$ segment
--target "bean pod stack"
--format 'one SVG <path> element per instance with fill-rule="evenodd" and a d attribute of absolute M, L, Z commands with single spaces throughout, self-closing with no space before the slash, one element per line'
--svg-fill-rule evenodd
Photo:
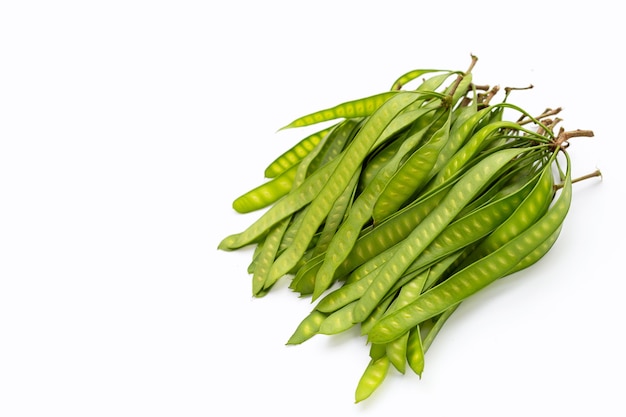
<path fill-rule="evenodd" d="M 290 277 L 290 288 L 301 296 L 310 296 L 315 305 L 290 337 L 287 344 L 298 345 L 318 334 L 335 335 L 357 326 L 369 344 L 370 361 L 356 387 L 355 402 L 368 398 L 382 382 L 391 367 L 404 374 L 409 369 L 421 376 L 424 366 L 424 355 L 443 325 L 463 300 L 497 280 L 533 265 L 546 254 L 557 240 L 572 201 L 571 161 L 566 149 L 572 136 L 593 136 L 592 131 L 555 129 L 560 120 L 552 118 L 560 108 L 534 116 L 509 101 L 512 89 L 506 89 L 503 101 L 493 104 L 499 88 L 475 85 L 471 73 L 477 58 L 473 57 L 468 71 L 418 69 L 400 76 L 387 92 L 342 103 L 298 118 L 284 128 L 294 128 L 327 122 L 331 125 L 309 135 L 272 161 L 265 170 L 266 182 L 236 199 L 232 207 L 241 214 L 266 209 L 246 230 L 223 239 L 218 249 L 234 250 L 251 245 L 256 246 L 248 271 L 252 276 L 252 293 L 263 297 L 280 278 Z M 505 117 L 509 112 L 518 116 L 513 121 Z"/>

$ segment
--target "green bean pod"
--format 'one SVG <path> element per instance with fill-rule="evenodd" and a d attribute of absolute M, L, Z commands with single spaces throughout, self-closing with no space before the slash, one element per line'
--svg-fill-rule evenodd
<path fill-rule="evenodd" d="M 296 330 L 289 339 L 287 343 L 289 345 L 301 344 L 315 335 L 318 334 L 320 327 L 324 321 L 328 316 L 328 314 L 321 312 L 317 310 L 313 310 L 301 321 Z"/>
<path fill-rule="evenodd" d="M 373 343 L 386 343 L 402 335 L 412 327 L 431 317 L 441 313 L 457 304 L 499 278 L 504 276 L 551 236 L 560 228 L 568 212 L 572 196 L 570 169 L 569 162 L 567 172 L 562 190 L 555 202 L 544 215 L 531 226 L 495 251 L 476 261 L 425 293 L 413 303 L 379 320 L 369 332 L 368 339 Z"/>
<path fill-rule="evenodd" d="M 350 119 L 348 118 L 366 117 L 371 115 L 375 112 L 388 100 L 395 96 L 399 92 L 389 91 L 342 103 L 335 106 L 314 112 L 298 118 L 293 121 L 279 130 L 302 127 L 343 118 Z"/>
<path fill-rule="evenodd" d="M 249 213 L 266 207 L 274 203 L 288 193 L 292 188 L 297 169 L 297 164 L 279 175 L 238 197 L 233 201 L 232 205 L 233 209 L 239 213 Z"/>
<path fill-rule="evenodd" d="M 447 70 L 429 69 L 415 69 L 417 70 L 412 70 L 402 75 L 396 79 L 392 85 L 390 90 L 393 91 L 402 89 L 406 84 L 426 74 L 437 72 L 441 72 L 444 73 L 439 75 L 441 78 L 440 84 L 444 82 L 446 79 L 455 74 L 455 72 Z M 433 77 L 429 77 L 417 88 L 420 89 L 434 91 L 439 86 L 434 83 L 440 80 L 440 78 Z"/>
<path fill-rule="evenodd" d="M 482 148 L 484 144 L 489 138 L 500 130 L 505 129 L 519 129 L 522 127 L 514 122 L 504 121 L 502 122 L 489 124 L 474 134 L 464 146 L 455 153 L 441 170 L 437 174 L 431 183 L 429 187 L 435 187 L 445 182 L 451 178 L 465 166 Z"/>
<path fill-rule="evenodd" d="M 295 145 L 280 155 L 267 166 L 264 172 L 265 178 L 273 178 L 281 174 L 296 165 L 312 150 L 319 144 L 322 140 L 334 127 L 335 126 L 323 129 L 308 136 L 303 139 Z"/>
<path fill-rule="evenodd" d="M 512 214 L 530 191 L 533 185 L 532 180 L 524 186 L 512 191 L 500 199 L 482 207 L 464 217 L 454 221 L 441 232 L 424 250 L 407 269 L 408 274 L 430 266 L 442 259 L 466 247 L 484 237 L 494 230 Z M 362 296 L 371 283 L 374 277 L 373 271 L 378 267 L 383 265 L 392 258 L 398 247 L 392 246 L 377 256 L 367 261 L 377 266 L 369 271 L 365 270 L 369 275 L 368 280 L 364 280 L 354 285 L 352 280 L 348 280 L 347 284 L 329 294 L 319 302 L 317 308 L 323 311 L 333 311 L 347 302 L 353 301 Z"/>
<path fill-rule="evenodd" d="M 468 265 L 474 261 L 483 257 L 489 253 L 493 252 L 517 235 L 529 227 L 539 218 L 545 213 L 552 201 L 555 194 L 554 189 L 554 183 L 551 163 L 547 163 L 543 168 L 537 181 L 528 195 L 520 203 L 510 217 L 505 221 L 478 246 L 464 261 L 464 265 Z"/>
<path fill-rule="evenodd" d="M 327 144 L 317 157 L 311 162 L 307 175 L 308 175 L 318 168 L 327 164 L 331 161 L 339 157 L 347 145 L 356 135 L 362 125 L 363 119 L 347 119 L 337 124 L 335 128 L 328 134 Z"/>
<path fill-rule="evenodd" d="M 376 202 L 381 192 L 397 170 L 403 157 L 407 154 L 420 142 L 425 130 L 416 133 L 404 141 L 392 159 L 378 172 L 376 176 L 360 194 L 356 199 L 345 219 L 330 242 L 322 263 L 316 275 L 313 296 L 314 300 L 332 284 L 338 267 L 345 261 L 360 235 L 364 225 L 371 220 Z"/>
<path fill-rule="evenodd" d="M 355 307 L 354 319 L 358 321 L 365 319 L 380 300 L 402 274 L 419 255 L 444 229 L 490 180 L 497 173 L 511 160 L 526 151 L 525 149 L 506 149 L 489 156 L 482 160 L 455 184 L 437 207 L 415 228 L 390 260 L 378 270 L 377 276 Z"/>
<path fill-rule="evenodd" d="M 283 276 L 295 265 L 302 256 L 310 243 L 312 237 L 326 217 L 332 205 L 342 192 L 362 163 L 380 134 L 400 110 L 404 108 L 419 98 L 420 94 L 404 93 L 399 93 L 387 100 L 367 121 L 343 154 L 339 159 L 339 163 L 315 198 L 311 203 L 296 237 L 292 245 L 276 259 L 270 271 L 270 276 Z"/>
<path fill-rule="evenodd" d="M 361 234 L 346 258 L 335 270 L 334 280 L 344 277 L 352 271 L 375 257 L 388 248 L 407 237 L 410 233 L 441 201 L 452 184 L 450 183 L 435 192 L 418 200 L 392 216 L 376 227 Z M 324 260 L 324 255 L 318 257 L 311 259 L 304 267 L 299 270 L 290 287 L 301 294 L 312 294 L 318 272 Z"/>
<path fill-rule="evenodd" d="M 383 356 L 378 359 L 371 360 L 363 374 L 358 382 L 355 394 L 355 402 L 358 403 L 370 397 L 375 390 L 379 387 L 385 378 L 389 368 L 390 364 L 389 358 L 387 356 Z"/>
<path fill-rule="evenodd" d="M 425 350 L 422 341 L 420 326 L 416 326 L 407 333 L 407 340 L 406 359 L 409 366 L 413 371 L 416 374 L 421 378 L 424 369 L 425 361 Z"/>
<path fill-rule="evenodd" d="M 378 222 L 395 212 L 406 203 L 410 196 L 419 191 L 426 183 L 429 179 L 429 175 L 435 164 L 441 151 L 444 147 L 448 140 L 450 130 L 451 118 L 451 113 L 449 112 L 444 124 L 427 142 L 410 156 L 386 183 L 385 188 L 380 192 L 373 211 L 374 222 Z"/>

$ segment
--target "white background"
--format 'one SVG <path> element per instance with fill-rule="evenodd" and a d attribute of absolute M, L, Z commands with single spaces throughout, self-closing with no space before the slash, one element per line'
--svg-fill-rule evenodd
<path fill-rule="evenodd" d="M 624 187 L 624 26 L 619 1 L 549 2 L 272 1 L 3 1 L 0 6 L 0 416 L 239 416 L 246 412 L 277 416 L 377 416 L 404 413 L 429 416 L 625 415 L 626 372 L 623 301 L 625 296 L 623 195 Z M 266 298 L 253 300 L 247 268 L 251 251 L 218 252 L 219 240 L 248 226 L 258 214 L 238 215 L 229 206 L 234 198 L 263 181 L 263 168 L 305 133 L 275 131 L 301 114 L 385 90 L 398 75 L 416 68 L 466 69 L 471 54 L 478 55 L 475 82 L 503 86 L 535 86 L 533 90 L 515 94 L 516 103 L 537 114 L 547 107 L 563 106 L 564 128 L 594 130 L 595 138 L 573 139 L 570 149 L 576 176 L 601 168 L 604 177 L 575 185 L 573 206 L 557 245 L 539 264 L 489 288 L 466 303 L 450 319 L 427 354 L 423 379 L 391 371 L 382 387 L 366 403 L 353 404 L 355 386 L 369 359 L 364 340 L 351 333 L 338 337 L 316 337 L 300 346 L 283 345 L 312 305 L 288 290 L 286 277 Z"/>

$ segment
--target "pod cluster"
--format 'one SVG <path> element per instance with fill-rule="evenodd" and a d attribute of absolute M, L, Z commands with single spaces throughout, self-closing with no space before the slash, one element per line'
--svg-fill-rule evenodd
<path fill-rule="evenodd" d="M 309 135 L 272 161 L 265 171 L 267 181 L 233 201 L 233 208 L 241 214 L 266 209 L 246 230 L 223 239 L 218 249 L 233 250 L 251 245 L 257 246 L 247 271 L 252 275 L 252 293 L 263 297 L 280 278 L 291 279 L 290 288 L 301 296 L 310 296 L 314 306 L 287 341 L 294 346 L 318 334 L 335 335 L 358 325 L 370 348 L 370 361 L 358 383 L 355 395 L 356 403 L 369 397 L 383 381 L 389 369 L 422 375 L 425 354 L 443 325 L 463 300 L 495 281 L 532 265 L 546 254 L 558 238 L 572 198 L 571 162 L 566 150 L 570 137 L 593 135 L 591 131 L 555 129 L 560 120 L 552 117 L 561 109 L 549 110 L 535 117 L 509 101 L 511 89 L 506 89 L 503 101 L 494 103 L 499 88 L 475 85 L 471 73 L 476 60 L 474 56 L 468 71 L 423 69 L 411 71 L 398 78 L 387 92 L 342 103 L 298 118 L 283 128 L 294 128 L 328 122 L 327 127 Z"/>

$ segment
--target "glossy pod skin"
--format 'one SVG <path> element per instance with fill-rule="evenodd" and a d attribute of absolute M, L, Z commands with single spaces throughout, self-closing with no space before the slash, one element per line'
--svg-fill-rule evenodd
<path fill-rule="evenodd" d="M 313 300 L 317 297 L 332 284 L 337 268 L 346 260 L 360 235 L 365 224 L 372 219 L 374 207 L 379 198 L 381 192 L 397 170 L 404 156 L 410 152 L 420 141 L 426 129 L 422 129 L 404 140 L 395 155 L 377 173 L 355 200 L 344 221 L 337 231 L 330 243 L 322 264 L 316 275 L 313 294 Z"/>
<path fill-rule="evenodd" d="M 572 195 L 572 185 L 569 168 L 560 194 L 556 201 L 543 216 L 531 226 L 495 251 L 464 268 L 437 286 L 426 292 L 412 304 L 401 309 L 380 320 L 368 334 L 368 339 L 373 343 L 386 343 L 399 337 L 414 326 L 429 318 L 441 313 L 457 304 L 499 278 L 504 276 L 540 245 L 552 236 L 561 226 L 566 216 L 570 206 Z"/>
<path fill-rule="evenodd" d="M 489 179 L 504 167 L 511 159 L 526 151 L 518 149 L 507 149 L 489 156 L 474 167 L 450 189 L 440 204 L 414 229 L 394 255 L 379 271 L 375 279 L 355 307 L 354 319 L 360 321 L 366 318 L 384 294 L 388 291 L 398 278 L 419 255 L 454 218 L 460 211 L 482 188 Z"/>
<path fill-rule="evenodd" d="M 335 270 L 333 280 L 345 278 L 350 279 L 347 275 L 357 268 L 363 265 L 408 236 L 411 232 L 441 201 L 449 189 L 450 184 L 417 201 L 391 216 L 375 228 L 362 232 L 343 261 Z M 317 277 L 317 273 L 323 262 L 324 257 L 320 255 L 317 259 L 313 259 L 298 271 L 290 287 L 296 291 L 304 295 L 312 293 Z"/>
<path fill-rule="evenodd" d="M 473 84 L 474 56 L 467 72 L 427 69 L 409 71 L 396 79 L 391 90 L 349 101 L 299 117 L 281 129 L 290 129 L 331 122 L 296 142 L 267 166 L 264 173 L 266 181 L 233 201 L 235 212 L 246 213 L 267 208 L 247 229 L 223 239 L 217 248 L 228 251 L 255 245 L 248 271 L 252 276 L 252 292 L 255 297 L 265 296 L 282 276 L 293 277 L 288 288 L 316 303 L 296 328 L 286 344 L 298 345 L 317 335 L 332 336 L 354 330 L 369 342 L 369 361 L 357 385 L 355 395 L 356 403 L 372 396 L 391 370 L 423 376 L 426 354 L 443 326 L 464 300 L 496 281 L 530 267 L 544 257 L 558 240 L 572 199 L 571 163 L 566 150 L 572 137 L 591 135 L 552 131 L 557 120 L 541 119 L 557 113 L 548 111 L 536 118 L 508 101 L 509 89 L 503 102 L 490 104 L 498 89 Z M 505 109 L 521 114 L 517 121 L 505 120 Z M 405 87 L 416 82 L 415 90 Z"/>
<path fill-rule="evenodd" d="M 274 178 L 296 165 L 313 149 L 323 140 L 334 127 L 330 127 L 319 131 L 306 137 L 278 157 L 267 166 L 264 172 L 265 178 Z"/>
<path fill-rule="evenodd" d="M 533 182 L 529 182 L 526 186 L 476 210 L 468 215 L 453 222 L 440 234 L 433 241 L 407 269 L 409 273 L 431 266 L 445 257 L 454 253 L 487 235 L 505 221 L 529 192 Z M 317 308 L 322 311 L 330 312 L 361 296 L 373 280 L 374 274 L 370 274 L 366 280 L 358 283 L 361 279 L 353 277 L 342 287 L 328 294 L 318 303 Z M 380 256 L 381 262 L 377 265 L 382 265 L 393 256 L 395 248 L 391 247 Z"/>
<path fill-rule="evenodd" d="M 419 98 L 418 94 L 409 93 L 405 94 L 398 93 L 382 104 L 378 110 L 369 118 L 345 151 L 344 155 L 338 158 L 339 163 L 319 192 L 312 201 L 292 245 L 276 259 L 270 271 L 270 278 L 283 276 L 295 265 L 306 250 L 313 236 L 326 217 L 333 203 L 339 196 L 361 165 L 380 134 L 400 110 L 404 108 Z"/>
<path fill-rule="evenodd" d="M 272 264 L 278 253 L 281 253 L 281 245 L 285 240 L 285 236 L 293 219 L 293 214 L 283 219 L 277 224 L 271 228 L 264 240 L 260 251 L 255 257 L 255 266 L 251 271 L 253 275 L 252 282 L 253 296 L 261 296 L 267 293 L 278 279 L 269 279 L 269 272 Z M 291 188 L 295 189 L 304 183 L 311 165 L 315 161 L 325 148 L 326 143 L 338 136 L 340 141 L 345 139 L 341 135 L 349 135 L 351 130 L 356 126 L 345 121 L 341 126 L 345 128 L 345 133 L 338 127 L 332 129 L 319 140 L 313 149 L 303 156 L 297 165 L 286 172 L 296 169 Z"/>

